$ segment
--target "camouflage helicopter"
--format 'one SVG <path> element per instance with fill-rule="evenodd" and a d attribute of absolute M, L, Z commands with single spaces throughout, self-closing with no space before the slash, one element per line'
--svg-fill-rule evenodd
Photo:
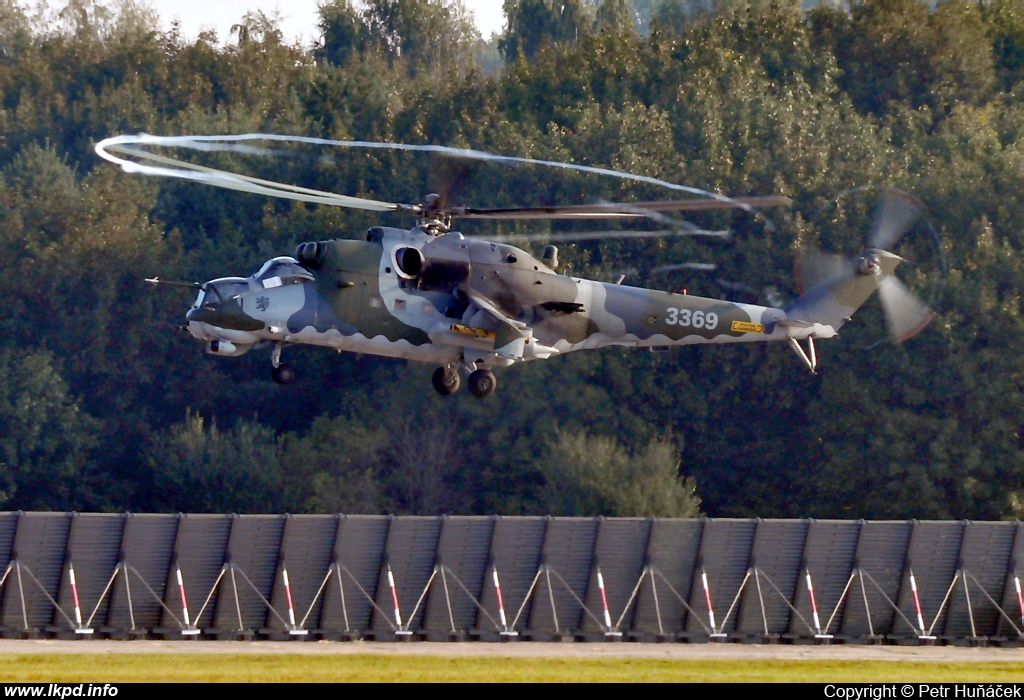
<path fill-rule="evenodd" d="M 493 368 L 610 346 L 658 348 L 707 343 L 786 342 L 813 373 L 817 366 L 814 340 L 831 338 L 877 289 L 891 337 L 899 343 L 923 329 L 933 312 L 893 275 L 902 258 L 889 251 L 909 229 L 919 209 L 907 196 L 890 193 L 881 206 L 866 250 L 849 258 L 809 251 L 802 257 L 801 276 L 807 292 L 781 309 L 590 280 L 558 273 L 558 248 L 549 244 L 540 258 L 506 243 L 469 237 L 453 229 L 454 219 L 582 219 L 644 217 L 666 212 L 789 205 L 791 200 L 778 196 L 492 209 L 445 206 L 436 194 L 415 205 L 380 202 L 338 195 L 325 203 L 408 213 L 418 220 L 411 229 L 373 226 L 361 240 L 337 239 L 301 243 L 292 256 L 274 257 L 248 277 L 223 277 L 203 283 L 149 282 L 193 286 L 200 292 L 185 317 L 187 332 L 205 342 L 207 354 L 237 357 L 254 348 L 271 348 L 272 378 L 281 385 L 296 381 L 296 370 L 282 360 L 284 348 L 302 344 L 437 364 L 431 383 L 442 396 L 457 393 L 465 376 L 470 394 L 482 398 L 494 392 L 497 383 Z"/>

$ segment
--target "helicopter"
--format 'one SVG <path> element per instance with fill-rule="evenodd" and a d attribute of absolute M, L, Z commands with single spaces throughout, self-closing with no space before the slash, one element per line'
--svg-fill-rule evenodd
<path fill-rule="evenodd" d="M 680 211 L 788 206 L 792 201 L 782 196 L 746 197 L 490 209 L 448 205 L 435 193 L 419 204 L 388 203 L 287 186 L 286 191 L 316 198 L 322 203 L 405 213 L 417 219 L 410 229 L 374 226 L 360 239 L 337 238 L 299 243 L 293 255 L 270 258 L 249 277 L 224 277 L 201 283 L 173 282 L 150 277 L 146 282 L 191 287 L 199 293 L 185 315 L 185 328 L 213 356 L 237 357 L 257 348 L 270 348 L 273 381 L 285 385 L 297 381 L 296 369 L 283 361 L 283 351 L 289 346 L 308 345 L 436 364 L 431 383 L 440 395 L 456 394 L 464 382 L 472 395 L 484 399 L 496 390 L 495 368 L 612 346 L 658 349 L 684 345 L 762 342 L 785 342 L 813 374 L 818 366 L 814 340 L 831 338 L 877 290 L 892 339 L 900 343 L 926 327 L 934 312 L 893 275 L 902 258 L 886 249 L 894 247 L 912 224 L 920 206 L 905 194 L 886 193 L 864 251 L 849 257 L 809 251 L 801 258 L 801 280 L 806 291 L 798 298 L 779 308 L 629 286 L 559 274 L 558 247 L 548 244 L 540 258 L 508 243 L 464 235 L 453 227 L 456 219 L 591 219 L 657 216 Z M 170 159 L 107 140 L 96 145 L 97 153 L 129 170 L 132 162 L 110 156 L 109 150 L 166 163 Z M 267 182 L 234 174 L 230 181 L 265 188 Z"/>

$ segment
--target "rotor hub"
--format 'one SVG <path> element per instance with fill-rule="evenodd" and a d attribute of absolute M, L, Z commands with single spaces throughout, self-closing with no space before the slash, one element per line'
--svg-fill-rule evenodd
<path fill-rule="evenodd" d="M 881 272 L 880 257 L 875 253 L 868 253 L 857 260 L 856 267 L 858 274 L 869 276 L 867 275 L 878 276 Z"/>
<path fill-rule="evenodd" d="M 426 196 L 423 202 L 419 207 L 419 220 L 417 225 L 424 231 L 432 235 L 442 235 L 451 231 L 451 213 L 444 208 L 441 196 L 435 192 Z"/>

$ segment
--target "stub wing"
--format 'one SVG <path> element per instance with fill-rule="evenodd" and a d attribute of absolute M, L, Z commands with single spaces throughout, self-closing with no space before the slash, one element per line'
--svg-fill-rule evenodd
<path fill-rule="evenodd" d="M 527 324 L 509 317 L 499 309 L 495 303 L 477 291 L 469 288 L 464 290 L 471 302 L 498 322 L 499 326 L 495 334 L 494 349 L 495 354 L 506 359 L 519 360 L 523 359 L 527 344 L 532 336 L 532 331 Z"/>

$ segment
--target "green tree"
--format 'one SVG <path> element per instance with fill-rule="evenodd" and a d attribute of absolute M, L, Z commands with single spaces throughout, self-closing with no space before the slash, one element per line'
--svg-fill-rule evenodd
<path fill-rule="evenodd" d="M 12 509 L 39 510 L 83 510 L 103 507 L 103 483 L 98 483 L 93 457 L 102 425 L 83 411 L 56 368 L 51 354 L 4 346 L 0 351 L 0 368 L 6 380 L 0 384 L 0 506 Z"/>
<path fill-rule="evenodd" d="M 321 7 L 321 25 L 324 30 L 323 54 L 337 63 L 344 62 L 354 49 L 375 51 L 385 56 L 391 63 L 400 62 L 411 74 L 420 70 L 434 74 L 445 72 L 461 75 L 474 66 L 481 39 L 462 0 L 369 0 L 362 11 L 356 11 L 348 2 L 337 2 Z"/>
<path fill-rule="evenodd" d="M 506 20 L 504 35 L 499 44 L 499 49 L 507 62 L 513 62 L 520 55 L 531 61 L 545 45 L 574 44 L 587 33 L 592 20 L 586 7 L 580 0 L 505 0 L 503 7 Z"/>
<path fill-rule="evenodd" d="M 255 12 L 247 12 L 242 18 L 240 22 L 231 26 L 230 33 L 234 35 L 239 46 L 244 46 L 252 42 L 267 44 L 280 44 L 283 39 L 283 34 L 278 26 L 279 18 L 270 16 L 259 10 Z"/>
<path fill-rule="evenodd" d="M 631 3 L 627 0 L 602 0 L 596 14 L 596 27 L 615 33 L 631 33 L 635 31 L 634 18 L 631 8 Z"/>
<path fill-rule="evenodd" d="M 380 430 L 368 429 L 363 421 L 344 417 L 330 418 L 321 415 L 313 423 L 307 435 L 289 435 L 284 444 L 282 459 L 287 481 L 294 492 L 303 494 L 301 508 L 303 512 L 324 513 L 374 514 L 387 512 L 380 472 L 385 442 Z"/>
<path fill-rule="evenodd" d="M 198 414 L 188 414 L 185 421 L 154 435 L 145 452 L 147 465 L 161 482 L 161 510 L 196 512 L 268 513 L 292 509 L 284 485 L 280 445 L 273 430 L 252 421 L 239 421 L 231 430 L 223 431 L 213 421 L 209 424 Z"/>
<path fill-rule="evenodd" d="M 315 51 L 317 57 L 339 66 L 344 65 L 353 54 L 357 54 L 365 49 L 369 40 L 368 29 L 360 12 L 356 9 L 351 0 L 334 0 L 320 4 L 318 25 L 322 35 L 321 40 Z"/>
<path fill-rule="evenodd" d="M 1012 90 L 1024 77 L 1024 5 L 1018 0 L 995 0 L 981 3 L 979 8 L 985 23 L 986 29 L 992 43 L 993 58 L 1000 85 L 1004 90 Z"/>
<path fill-rule="evenodd" d="M 861 111 L 879 114 L 892 112 L 900 102 L 915 107 L 926 106 L 944 115 L 958 102 L 977 104 L 988 96 L 995 83 L 992 49 L 978 4 L 959 0 L 940 4 L 935 11 L 930 11 L 924 0 L 863 0 L 852 5 L 849 15 L 838 9 L 822 7 L 811 14 L 812 21 L 818 28 L 819 46 L 834 53 L 843 72 L 840 84 Z"/>
<path fill-rule="evenodd" d="M 653 441 L 631 452 L 613 438 L 589 435 L 584 432 L 559 432 L 546 450 L 540 464 L 547 481 L 542 497 L 551 514 L 567 516 L 694 517 L 699 515 L 700 498 L 696 496 L 696 485 L 692 478 L 680 476 L 678 449 L 669 441 Z"/>

